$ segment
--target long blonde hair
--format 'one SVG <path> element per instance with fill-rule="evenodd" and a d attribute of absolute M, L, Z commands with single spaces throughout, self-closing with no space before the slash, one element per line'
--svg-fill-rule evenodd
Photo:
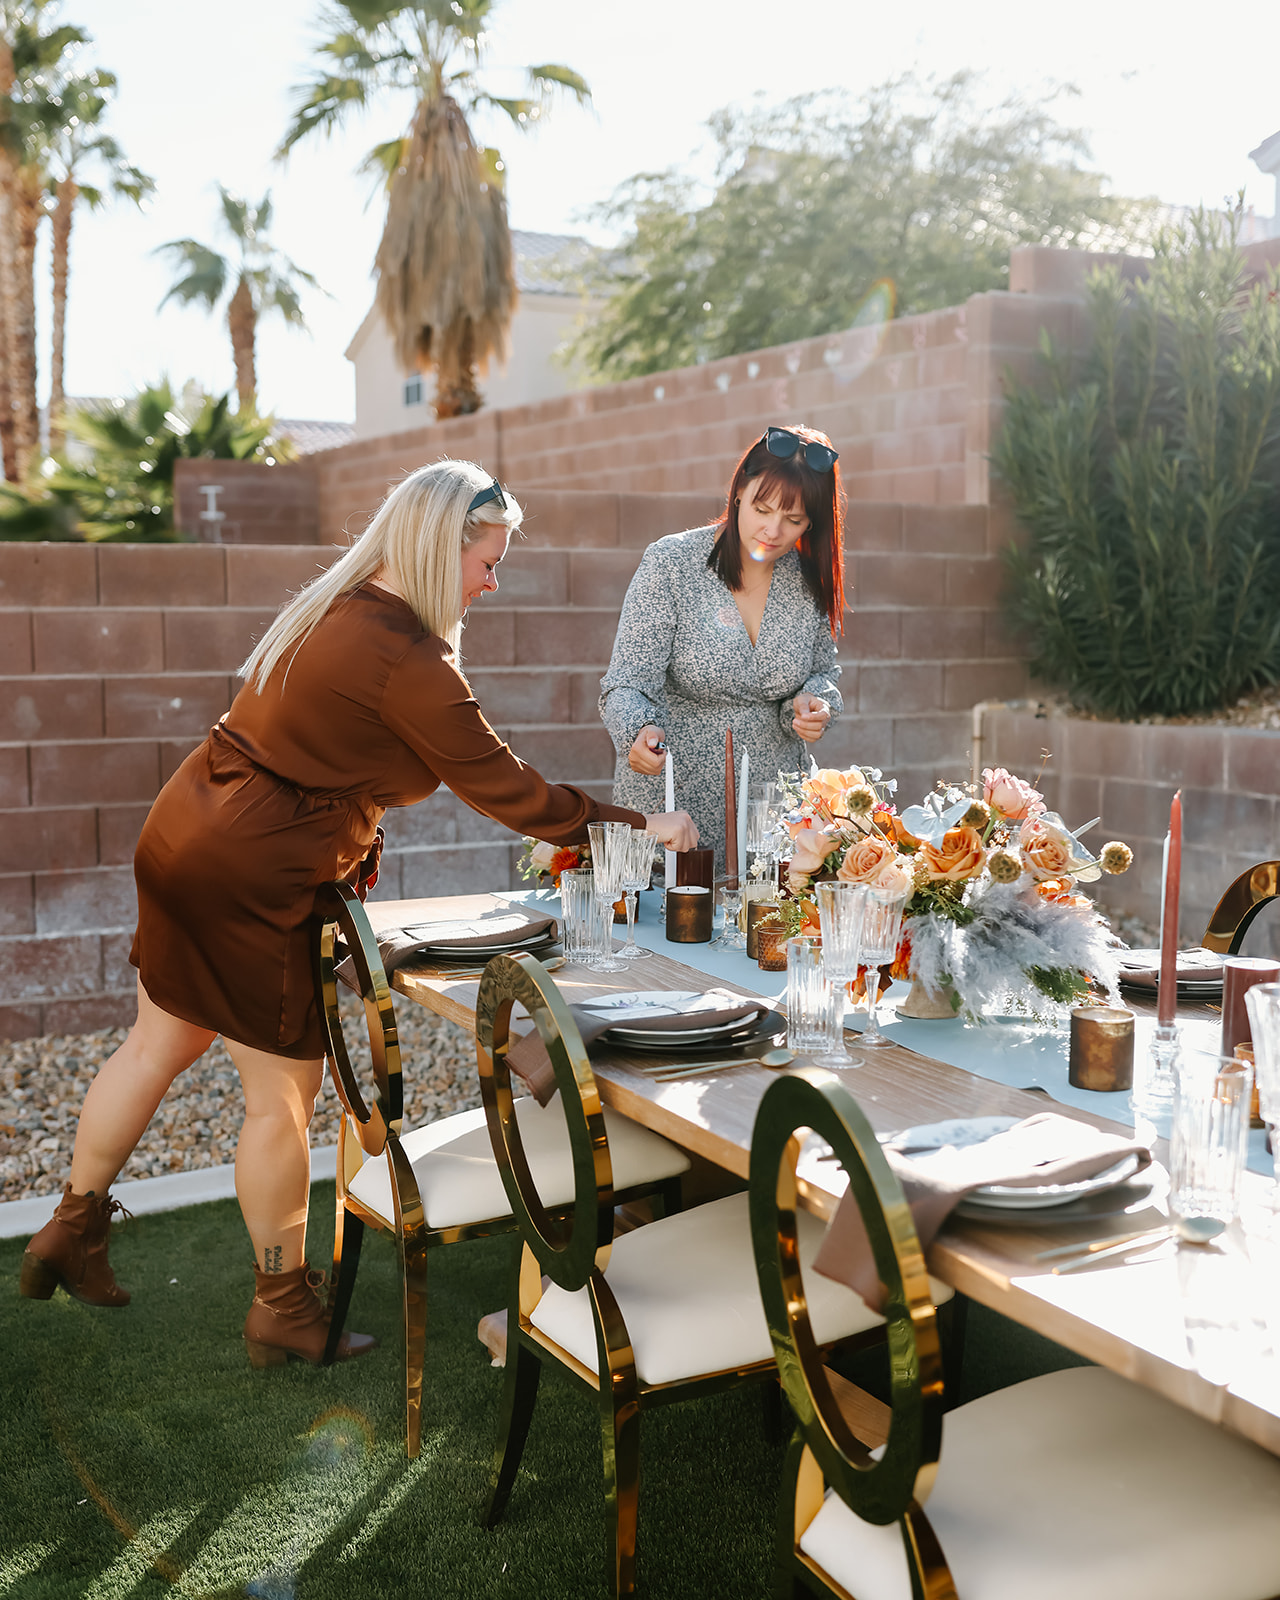
<path fill-rule="evenodd" d="M 478 464 L 445 458 L 411 473 L 389 493 L 369 524 L 345 555 L 300 591 L 283 608 L 240 669 L 240 676 L 260 693 L 280 660 L 294 652 L 342 595 L 352 592 L 384 567 L 390 581 L 406 599 L 425 631 L 444 639 L 456 654 L 462 631 L 461 550 L 495 525 L 514 531 L 522 521 L 522 511 L 508 493 L 505 508 L 494 499 L 469 512 L 470 501 L 493 480 Z"/>

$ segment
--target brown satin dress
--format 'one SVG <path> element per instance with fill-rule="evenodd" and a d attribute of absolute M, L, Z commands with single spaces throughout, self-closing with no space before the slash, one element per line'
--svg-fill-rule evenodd
<path fill-rule="evenodd" d="M 598 803 L 574 787 L 548 783 L 515 756 L 487 723 L 446 642 L 424 632 L 405 601 L 369 585 L 339 599 L 285 667 L 277 667 L 261 694 L 246 685 L 204 743 L 188 757 L 156 798 L 134 855 L 140 917 L 130 956 L 148 996 L 166 1012 L 260 1050 L 300 1060 L 325 1053 L 313 996 L 309 945 L 311 912 L 317 886 L 335 879 L 355 880 L 385 808 L 417 803 L 444 783 L 475 810 L 513 829 L 558 844 L 585 842 L 587 823 L 600 819 L 644 825 L 638 813 Z"/>

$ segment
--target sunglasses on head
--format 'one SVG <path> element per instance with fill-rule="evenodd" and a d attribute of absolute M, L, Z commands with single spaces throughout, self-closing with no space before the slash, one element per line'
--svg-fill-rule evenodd
<path fill-rule="evenodd" d="M 792 431 L 783 427 L 769 426 L 759 443 L 763 443 L 770 454 L 780 459 L 789 459 L 801 452 L 805 461 L 810 468 L 818 472 L 829 472 L 838 459 L 838 452 L 831 447 L 817 442 L 808 442 Z"/>
<path fill-rule="evenodd" d="M 497 501 L 503 509 L 507 509 L 507 502 L 501 486 L 495 477 L 488 487 L 478 492 L 470 502 L 468 509 L 468 515 L 490 501 Z"/>

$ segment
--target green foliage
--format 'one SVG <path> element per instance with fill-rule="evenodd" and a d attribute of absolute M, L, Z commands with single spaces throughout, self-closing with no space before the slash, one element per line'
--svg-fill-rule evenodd
<path fill-rule="evenodd" d="M 255 316 L 274 309 L 290 326 L 306 326 L 295 281 L 319 290 L 317 279 L 274 248 L 267 237 L 274 213 L 269 191 L 256 206 L 218 185 L 223 226 L 237 247 L 238 261 L 230 261 L 211 247 L 189 237 L 160 245 L 154 253 L 169 256 L 178 274 L 160 303 L 160 309 L 172 297 L 185 306 L 197 302 L 213 311 L 226 293 L 244 285 L 249 291 Z"/>
<path fill-rule="evenodd" d="M 232 410 L 230 396 L 210 397 L 193 388 L 177 398 L 165 380 L 128 399 L 72 413 L 67 430 L 75 442 L 38 483 L 28 488 L 6 484 L 0 492 L 0 540 L 171 541 L 178 538 L 173 521 L 174 463 L 181 458 L 287 460 L 294 454 L 291 444 L 274 433 L 274 418 Z"/>
<path fill-rule="evenodd" d="M 1098 273 L 1088 287 L 1093 341 L 1077 372 L 1044 341 L 1049 384 L 1013 386 L 993 458 L 1031 540 L 1009 555 L 1011 614 L 1030 639 L 1035 673 L 1083 708 L 1121 719 L 1213 711 L 1251 688 L 1280 679 L 1280 492 L 1280 307 L 1277 278 L 1251 279 L 1237 244 L 1238 221 L 1201 214 L 1184 229 L 1161 237 L 1147 278 L 1127 283 L 1113 267 Z"/>
<path fill-rule="evenodd" d="M 973 75 L 961 73 L 942 83 L 895 77 L 856 102 L 838 91 L 804 95 L 773 109 L 723 110 L 709 122 L 719 151 L 715 192 L 704 198 L 692 180 L 673 171 L 634 176 L 595 215 L 625 236 L 590 288 L 610 297 L 602 316 L 580 334 L 573 355 L 600 378 L 618 379 L 700 362 L 850 327 L 876 281 L 893 280 L 900 314 L 960 304 L 975 292 L 1006 287 L 1010 246 L 1021 244 L 1119 248 L 1151 231 L 1151 207 L 1109 197 L 1102 176 L 1081 166 L 1089 153 L 1082 133 L 1060 125 L 1045 106 L 1012 99 L 992 109 L 980 103 Z"/>

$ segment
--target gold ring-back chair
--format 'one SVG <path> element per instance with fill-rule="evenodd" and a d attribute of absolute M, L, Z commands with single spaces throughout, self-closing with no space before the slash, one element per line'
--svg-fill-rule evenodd
<path fill-rule="evenodd" d="M 486 1522 L 493 1527 L 504 1515 L 530 1426 L 542 1362 L 556 1360 L 596 1395 L 600 1414 L 608 1540 L 608 1593 L 633 1594 L 639 1474 L 640 1417 L 651 1406 L 774 1376 L 773 1354 L 759 1299 L 744 1192 L 702 1205 L 613 1238 L 616 1168 L 612 1139 L 596 1081 L 576 1026 L 553 982 L 532 956 L 497 956 L 485 970 L 476 1009 L 482 1092 L 496 1158 L 524 1241 L 508 1314 L 508 1342 L 500 1437 Z M 507 1055 L 511 1009 L 518 1002 L 531 1014 L 550 1055 L 573 1151 L 576 1192 L 570 1216 L 553 1216 L 532 1180 L 522 1130 L 514 1113 Z M 831 1283 L 816 1305 L 815 1322 L 823 1342 L 882 1336 L 882 1320 L 848 1289 Z M 821 1240 L 822 1227 L 813 1220 L 804 1246 L 810 1255 Z"/>
<path fill-rule="evenodd" d="M 457 1113 L 409 1131 L 403 1128 L 402 1063 L 391 993 L 370 923 L 357 894 L 347 883 L 324 885 L 316 899 L 315 980 L 331 1077 L 344 1111 L 339 1130 L 333 1270 L 329 1306 L 332 1319 L 324 1358 L 333 1361 L 351 1300 L 365 1226 L 393 1234 L 400 1257 L 403 1293 L 407 1451 L 412 1459 L 419 1451 L 427 1311 L 426 1253 L 442 1245 L 514 1231 L 517 1224 L 509 1209 L 481 1109 Z M 687 1154 L 655 1133 L 609 1111 L 610 1131 L 621 1154 L 620 1202 L 650 1196 L 665 1210 L 679 1210 L 681 1177 L 691 1165 Z M 560 1112 L 526 1097 L 515 1102 L 516 1115 L 549 1205 L 564 1208 L 576 1191 L 571 1147 Z M 338 1006 L 337 942 L 340 935 L 351 957 L 364 1010 L 369 1050 L 367 1066 L 358 1072 L 348 1053 Z"/>
<path fill-rule="evenodd" d="M 946 1412 L 936 1324 L 923 1255 L 903 1191 L 859 1106 L 833 1073 L 804 1067 L 775 1080 L 760 1103 L 753 1134 L 750 1181 L 751 1221 L 761 1294 L 784 1388 L 798 1422 L 782 1485 L 775 1595 L 780 1600 L 813 1591 L 847 1600 L 980 1600 L 1016 1595 L 1045 1600 L 1132 1600 L 1139 1594 L 1170 1600 L 1255 1600 L 1280 1593 L 1280 1549 L 1273 1535 L 1280 1509 L 1280 1460 L 1110 1371 L 1077 1367 L 1037 1377 Z M 826 1139 L 848 1175 L 884 1289 L 892 1400 L 881 1454 L 856 1437 L 837 1403 L 819 1354 L 809 1302 L 821 1279 L 806 1284 L 798 1242 L 797 1159 L 808 1129 Z"/>
<path fill-rule="evenodd" d="M 1260 863 L 1240 874 L 1226 890 L 1211 917 L 1202 940 L 1203 946 L 1222 955 L 1238 954 L 1249 926 L 1266 905 L 1280 897 L 1280 861 L 1274 860 Z"/>

